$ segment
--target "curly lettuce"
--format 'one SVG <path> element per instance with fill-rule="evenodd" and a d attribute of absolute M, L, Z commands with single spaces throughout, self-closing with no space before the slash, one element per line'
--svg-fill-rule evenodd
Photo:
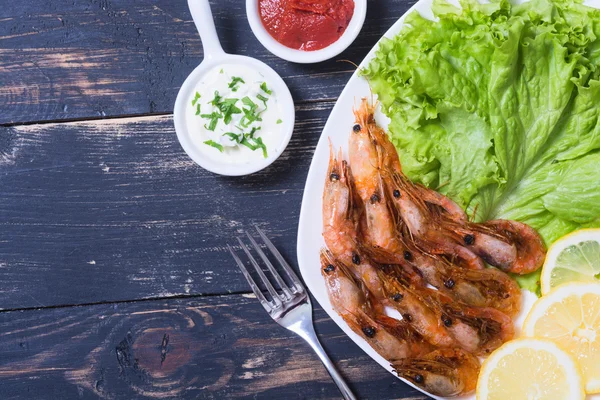
<path fill-rule="evenodd" d="M 483 5 L 474 0 L 462 0 L 459 8 L 443 0 L 434 0 L 432 9 L 437 21 L 431 21 L 414 12 L 407 16 L 401 32 L 392 39 L 383 39 L 372 61 L 361 71 L 378 97 L 383 111 L 390 119 L 389 134 L 400 155 L 404 172 L 412 179 L 438 190 L 455 200 L 479 221 L 500 218 L 522 221 L 536 228 L 548 245 L 560 237 L 581 227 L 600 227 L 600 11 L 576 2 L 564 0 L 534 0 L 518 5 L 502 0 Z M 536 278 L 529 277 L 524 281 L 529 288 Z"/>

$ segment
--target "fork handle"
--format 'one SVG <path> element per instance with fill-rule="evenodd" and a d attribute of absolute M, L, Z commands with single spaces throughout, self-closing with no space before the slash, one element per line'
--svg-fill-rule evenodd
<path fill-rule="evenodd" d="M 311 324 L 308 326 L 304 326 L 304 329 L 293 330 L 308 343 L 316 353 L 327 370 L 329 374 L 337 386 L 342 395 L 345 400 L 358 400 L 356 398 L 330 359 L 321 345 Z"/>

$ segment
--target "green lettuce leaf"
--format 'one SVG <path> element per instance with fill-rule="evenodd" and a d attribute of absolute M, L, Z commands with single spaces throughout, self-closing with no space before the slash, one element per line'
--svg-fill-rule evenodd
<path fill-rule="evenodd" d="M 373 60 L 361 71 L 378 97 L 384 112 L 390 119 L 389 134 L 400 155 L 404 172 L 412 179 L 436 189 L 454 199 L 479 221 L 496 218 L 514 219 L 530 224 L 541 234 L 547 245 L 576 228 L 600 226 L 600 11 L 569 0 L 534 0 L 517 6 L 502 0 L 483 5 L 474 0 L 463 0 L 458 8 L 442 0 L 434 0 L 432 8 L 437 21 L 425 19 L 415 12 L 407 16 L 401 32 L 392 39 L 383 39 Z M 535 276 L 518 279 L 524 287 L 532 288 L 537 280 Z"/>

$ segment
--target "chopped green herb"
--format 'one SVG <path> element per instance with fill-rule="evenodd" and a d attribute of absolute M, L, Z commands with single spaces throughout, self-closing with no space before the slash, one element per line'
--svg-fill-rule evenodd
<path fill-rule="evenodd" d="M 242 111 L 244 112 L 244 117 L 241 119 L 240 124 L 243 128 L 247 128 L 253 123 L 257 121 L 262 121 L 262 119 L 259 115 L 254 113 L 250 110 L 244 108 Z"/>
<path fill-rule="evenodd" d="M 220 74 L 223 74 L 224 72 L 224 71 L 222 68 L 220 71 Z"/>
<path fill-rule="evenodd" d="M 276 122 L 276 124 L 281 124 L 283 121 L 280 119 L 279 118 Z"/>
<path fill-rule="evenodd" d="M 200 93 L 196 91 L 195 94 L 195 96 L 193 100 L 192 101 L 192 106 L 195 106 L 197 102 L 198 102 L 201 97 Z"/>
<path fill-rule="evenodd" d="M 208 140 L 204 142 L 204 144 L 208 145 L 217 149 L 221 152 L 223 152 L 223 146 L 217 143 L 212 140 Z"/>
<path fill-rule="evenodd" d="M 210 103 L 211 104 L 219 109 L 223 114 L 218 118 L 223 118 L 225 124 L 229 124 L 231 122 L 233 114 L 241 114 L 242 110 L 235 106 L 239 99 L 235 98 L 231 98 L 223 99 L 223 97 L 219 95 L 218 91 L 215 91 L 215 96 Z M 215 119 L 212 113 L 210 118 Z M 213 125 L 213 121 L 211 120 L 211 126 Z M 216 128 L 216 121 L 214 124 Z"/>
<path fill-rule="evenodd" d="M 259 137 L 254 139 L 256 143 L 257 147 L 257 148 L 261 148 L 263 153 L 263 157 L 266 158 L 268 157 L 266 145 L 263 143 L 262 138 Z"/>
<path fill-rule="evenodd" d="M 260 86 L 261 89 L 266 93 L 270 95 L 272 94 L 272 91 L 267 88 L 266 82 L 263 82 Z"/>
<path fill-rule="evenodd" d="M 204 126 L 206 130 L 215 131 L 218 121 L 222 119 L 227 126 L 232 122 L 234 114 L 243 114 L 239 122 L 235 127 L 239 132 L 226 132 L 221 135 L 228 137 L 231 141 L 255 151 L 261 149 L 264 157 L 268 157 L 267 149 L 262 139 L 255 136 L 262 127 L 252 124 L 262 121 L 261 115 L 267 108 L 268 95 L 273 93 L 267 86 L 265 81 L 260 86 L 262 92 L 255 97 L 260 101 L 264 103 L 265 109 L 259 111 L 259 105 L 251 98 L 245 95 L 242 99 L 234 98 L 223 98 L 218 91 L 214 91 L 214 98 L 208 103 L 214 107 L 214 111 L 210 113 L 201 114 L 200 94 L 197 92 L 193 103 L 196 107 L 196 114 L 208 121 Z M 238 85 L 245 82 L 242 78 L 234 76 L 228 86 L 232 91 L 236 91 L 239 87 Z M 224 152 L 224 147 L 220 144 L 212 140 L 208 140 L 203 143 Z M 277 123 L 283 123 L 280 118 Z M 241 101 L 242 105 L 237 104 Z"/>
<path fill-rule="evenodd" d="M 205 126 L 206 130 L 214 131 L 218 122 L 219 119 L 223 118 L 222 114 L 218 112 L 214 112 L 210 114 L 202 114 L 200 115 L 201 117 L 206 119 L 210 119 L 210 123 L 207 128 L 206 124 Z"/>
<path fill-rule="evenodd" d="M 243 136 L 243 134 L 236 134 L 232 132 L 226 132 L 222 135 L 224 136 L 228 136 L 229 137 L 237 143 L 239 144 L 242 140 Z"/>
<path fill-rule="evenodd" d="M 212 104 L 214 106 L 218 106 L 218 105 L 221 101 L 222 97 L 220 96 L 218 91 L 216 89 L 214 93 L 214 97 L 213 100 L 209 103 Z"/>
<path fill-rule="evenodd" d="M 214 111 L 210 114 L 201 114 L 201 117 L 206 119 L 221 118 L 222 118 L 222 114 L 217 111 Z"/>
<path fill-rule="evenodd" d="M 229 98 L 223 100 L 216 104 L 216 105 L 223 114 L 224 116 L 224 124 L 228 124 L 231 122 L 233 114 L 241 114 L 242 111 L 237 107 L 235 105 L 239 99 L 235 98 Z"/>
<path fill-rule="evenodd" d="M 260 127 L 252 127 L 251 131 L 246 135 L 250 138 L 254 138 L 254 134 L 259 130 L 262 128 Z"/>
<path fill-rule="evenodd" d="M 246 97 L 242 98 L 242 103 L 245 105 L 249 106 L 252 111 L 253 111 L 259 106 L 251 100 L 248 96 L 244 96 Z"/>
<path fill-rule="evenodd" d="M 600 273 L 598 273 L 594 275 L 594 279 L 595 278 L 599 280 L 600 280 Z"/>
<path fill-rule="evenodd" d="M 240 144 L 245 146 L 249 148 L 254 151 L 258 148 L 255 144 L 252 143 L 248 140 L 254 140 L 245 137 L 241 140 Z"/>
<path fill-rule="evenodd" d="M 264 103 L 265 107 L 266 110 L 268 108 L 267 104 L 268 98 L 264 96 L 261 94 L 257 94 L 257 96 L 256 97 Z"/>
<path fill-rule="evenodd" d="M 253 122 L 258 121 L 262 121 L 262 118 L 260 118 L 260 113 L 256 113 L 258 105 L 251 100 L 247 95 L 242 99 L 242 103 L 249 108 L 243 108 L 244 117 L 241 119 L 240 124 L 243 128 L 248 128 Z"/>
<path fill-rule="evenodd" d="M 254 138 L 244 137 L 240 143 L 240 144 L 245 146 L 249 148 L 254 151 L 258 149 L 262 149 L 263 154 L 264 158 L 268 157 L 266 146 L 260 137 L 256 138 Z"/>
<path fill-rule="evenodd" d="M 228 88 L 232 89 L 233 92 L 235 92 L 239 89 L 238 88 L 236 85 L 239 83 L 245 83 L 245 82 L 242 78 L 234 76 L 232 77 L 232 81 L 229 83 Z"/>

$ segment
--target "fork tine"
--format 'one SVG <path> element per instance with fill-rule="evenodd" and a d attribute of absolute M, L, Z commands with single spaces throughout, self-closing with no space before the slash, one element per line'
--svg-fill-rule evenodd
<path fill-rule="evenodd" d="M 236 263 L 242 272 L 244 276 L 249 284 L 252 290 L 259 301 L 263 306 L 269 314 L 273 308 L 270 302 L 266 299 L 264 295 L 254 280 L 251 276 L 241 260 L 240 259 L 228 243 L 227 246 Z"/>
<path fill-rule="evenodd" d="M 295 288 L 297 292 L 304 292 L 304 286 L 286 261 L 277 249 L 262 230 L 255 224 L 255 228 L 261 237 L 263 241 L 281 265 L 288 275 L 292 281 Z"/>
<path fill-rule="evenodd" d="M 276 291 L 260 267 L 258 263 L 255 259 L 250 252 L 248 248 L 238 236 L 237 238 L 238 242 L 244 251 L 260 277 L 270 294 L 272 298 L 276 308 L 280 307 L 282 303 L 278 293 Z"/>
<path fill-rule="evenodd" d="M 268 258 L 251 235 L 246 231 L 245 233 L 253 246 L 255 250 L 259 255 L 273 276 L 277 283 L 281 288 L 285 295 L 287 299 L 291 299 L 292 295 L 287 285 L 280 275 L 276 270 Z"/>

